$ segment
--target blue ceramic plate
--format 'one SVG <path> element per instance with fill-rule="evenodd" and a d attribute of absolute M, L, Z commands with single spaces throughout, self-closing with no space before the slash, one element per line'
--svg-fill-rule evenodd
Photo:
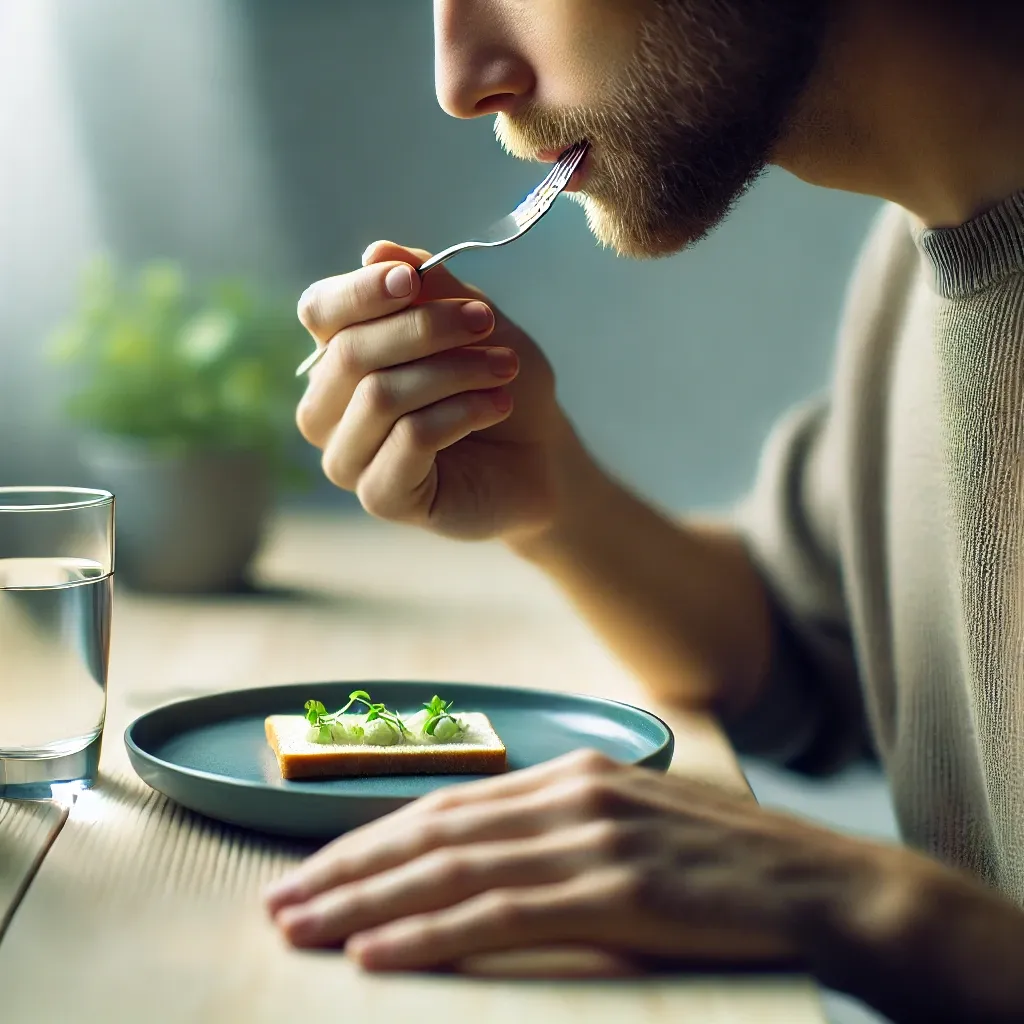
<path fill-rule="evenodd" d="M 523 769 L 582 747 L 595 748 L 620 761 L 666 771 L 671 761 L 674 742 L 669 726 L 656 717 L 630 705 L 588 696 L 490 686 L 435 682 L 347 681 L 288 685 L 235 691 L 171 703 L 140 716 L 126 729 L 125 740 L 132 765 L 145 783 L 186 807 L 217 819 L 268 833 L 317 840 L 330 838 L 381 816 L 437 788 L 467 781 L 475 776 L 421 776 L 285 781 L 280 776 L 276 759 L 265 738 L 264 720 L 267 715 L 301 713 L 307 699 L 320 699 L 330 710 L 343 706 L 352 690 L 363 689 L 401 714 L 410 714 L 437 693 L 461 710 L 486 713 L 506 745 L 510 770 Z"/>

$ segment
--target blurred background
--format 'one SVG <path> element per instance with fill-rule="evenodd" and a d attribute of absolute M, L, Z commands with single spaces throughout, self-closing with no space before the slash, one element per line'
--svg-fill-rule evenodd
<path fill-rule="evenodd" d="M 228 480 L 196 514 L 211 537 L 238 532 L 240 492 L 253 520 L 280 501 L 360 514 L 351 500 L 316 479 L 316 455 L 300 443 L 289 418 L 295 395 L 288 371 L 310 344 L 294 326 L 294 300 L 309 281 L 353 268 L 366 244 L 381 237 L 436 250 L 503 214 L 536 183 L 540 169 L 502 156 L 488 120 L 458 123 L 442 114 L 433 96 L 431 4 L 415 0 L 0 0 L 0 483 L 114 484 L 133 501 L 134 524 L 118 541 L 146 546 L 155 530 L 171 530 L 153 497 L 202 481 Z M 692 252 L 649 264 L 627 263 L 597 248 L 577 207 L 564 201 L 523 244 L 452 265 L 536 336 L 555 364 L 564 403 L 595 453 L 639 492 L 671 509 L 714 509 L 739 496 L 753 475 L 762 438 L 784 407 L 827 384 L 845 283 L 877 203 L 814 189 L 772 172 L 713 236 Z M 864 765 L 829 783 L 794 782 L 758 765 L 747 765 L 758 796 L 856 831 L 885 835 L 894 832 L 883 785 L 875 769 Z M 227 433 L 253 449 L 258 464 L 224 466 L 210 439 Z M 139 583 L 186 590 L 167 565 L 139 563 Z M 295 470 L 312 470 L 298 488 Z"/>

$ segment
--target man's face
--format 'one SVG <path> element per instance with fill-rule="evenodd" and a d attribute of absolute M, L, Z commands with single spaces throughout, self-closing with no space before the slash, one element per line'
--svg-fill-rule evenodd
<path fill-rule="evenodd" d="M 767 166 L 814 68 L 823 35 L 827 0 L 435 0 L 437 92 L 440 104 L 456 117 L 496 114 L 496 133 L 507 150 L 520 158 L 551 160 L 577 140 L 586 138 L 593 146 L 576 193 L 599 240 L 624 255 L 647 258 L 677 252 L 711 231 Z"/>

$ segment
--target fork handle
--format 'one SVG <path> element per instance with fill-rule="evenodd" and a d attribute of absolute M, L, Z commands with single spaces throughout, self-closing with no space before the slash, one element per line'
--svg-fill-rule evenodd
<path fill-rule="evenodd" d="M 470 243 L 461 243 L 452 246 L 442 251 L 427 259 L 418 269 L 418 273 L 421 277 L 434 268 L 442 264 L 460 252 L 472 247 Z"/>

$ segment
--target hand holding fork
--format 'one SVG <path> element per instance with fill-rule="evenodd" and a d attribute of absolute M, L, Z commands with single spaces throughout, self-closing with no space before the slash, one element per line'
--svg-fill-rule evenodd
<path fill-rule="evenodd" d="M 502 244 L 525 233 L 547 211 L 583 157 L 577 149 L 512 216 L 513 226 L 503 233 L 450 249 L 429 260 L 427 253 L 381 242 L 367 250 L 362 268 L 313 284 L 300 300 L 300 318 L 318 344 L 322 363 L 310 379 L 296 416 L 301 432 L 321 452 L 324 474 L 338 487 L 355 493 L 366 510 L 378 518 L 415 524 L 445 535 L 467 539 L 530 534 L 543 529 L 566 511 L 563 481 L 589 478 L 588 459 L 557 401 L 552 368 L 536 343 L 477 291 L 465 285 L 443 268 L 425 272 L 465 248 Z"/>
<path fill-rule="evenodd" d="M 419 267 L 418 272 L 421 277 L 435 267 L 442 264 L 456 255 L 469 250 L 502 246 L 521 238 L 548 212 L 581 165 L 589 150 L 589 144 L 582 140 L 565 151 L 545 178 L 512 213 L 493 224 L 480 238 L 456 244 L 429 258 Z M 326 345 L 318 348 L 300 364 L 296 371 L 296 376 L 301 376 L 311 370 L 323 357 L 326 349 Z"/>

